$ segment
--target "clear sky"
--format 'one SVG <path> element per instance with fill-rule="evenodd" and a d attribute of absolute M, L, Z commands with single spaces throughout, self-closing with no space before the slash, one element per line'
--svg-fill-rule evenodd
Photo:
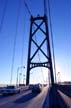
<path fill-rule="evenodd" d="M 6 0 L 7 2 L 7 6 L 3 22 L 2 27 L 1 24 L 1 20 L 3 15 L 3 11 L 5 3 L 5 0 L 0 0 L 0 37 L 0 83 L 9 83 L 10 81 L 12 61 L 13 51 L 14 40 L 16 29 L 17 16 L 18 12 L 18 7 L 20 3 L 19 18 L 17 28 L 17 34 L 15 51 L 15 55 L 13 71 L 13 82 L 16 82 L 17 70 L 17 68 L 21 66 L 21 65 L 26 66 L 24 67 L 26 68 L 21 70 L 26 74 L 27 60 L 28 42 L 29 38 L 30 20 L 30 17 L 28 13 L 26 8 L 25 8 L 23 0 Z M 54 46 L 55 53 L 56 67 L 57 72 L 60 72 L 60 75 L 61 81 L 70 81 L 71 79 L 71 59 L 70 61 L 71 55 L 71 11 L 71 0 L 50 0 L 51 12 L 51 17 L 53 34 Z M 38 15 L 38 14 L 43 16 L 43 0 L 24 0 L 27 2 L 28 6 L 29 7 L 31 12 L 34 17 Z M 37 77 L 34 77 L 35 75 L 37 76 L 37 73 L 33 72 L 35 73 L 32 72 L 31 76 L 31 81 L 35 80 L 35 82 L 40 79 L 39 78 L 41 75 L 42 77 L 41 73 L 38 74 L 38 80 Z M 22 55 L 22 45 L 23 47 L 23 58 L 21 57 Z M 48 74 L 44 72 L 44 76 L 46 80 L 46 74 Z M 47 3 L 46 5 L 48 6 Z"/>

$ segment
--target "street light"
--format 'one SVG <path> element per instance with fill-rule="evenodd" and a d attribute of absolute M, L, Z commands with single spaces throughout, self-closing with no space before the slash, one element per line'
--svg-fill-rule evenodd
<path fill-rule="evenodd" d="M 17 68 L 17 76 L 16 81 L 16 85 L 18 85 L 18 74 L 20 69 L 23 68 L 25 69 L 25 66 L 21 66 Z M 19 78 L 19 82 L 20 84 L 20 80 Z M 20 74 L 21 76 L 21 73 Z"/>
<path fill-rule="evenodd" d="M 19 73 L 19 86 L 21 83 L 20 84 L 21 81 L 21 77 L 22 73 Z"/>
<path fill-rule="evenodd" d="M 58 83 L 62 82 L 61 81 L 61 77 L 60 79 L 61 75 L 60 77 L 60 72 L 58 72 L 57 75 Z"/>
<path fill-rule="evenodd" d="M 25 75 L 23 73 L 23 84 L 24 86 Z"/>

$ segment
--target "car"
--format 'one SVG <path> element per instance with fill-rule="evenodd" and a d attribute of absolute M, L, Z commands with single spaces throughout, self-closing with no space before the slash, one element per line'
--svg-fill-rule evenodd
<path fill-rule="evenodd" d="M 8 87 L 4 87 L 1 91 L 1 94 L 6 95 L 13 94 L 20 93 L 20 88 L 15 86 L 6 86 Z"/>
<path fill-rule="evenodd" d="M 33 86 L 35 85 L 31 84 L 29 85 L 29 89 L 33 89 Z"/>
<path fill-rule="evenodd" d="M 42 85 L 40 84 L 35 84 L 32 89 L 32 93 L 36 92 L 39 93 L 42 91 Z"/>

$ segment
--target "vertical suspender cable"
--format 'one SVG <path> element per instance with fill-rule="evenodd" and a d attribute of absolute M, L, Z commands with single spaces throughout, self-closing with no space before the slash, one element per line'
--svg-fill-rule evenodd
<path fill-rule="evenodd" d="M 21 57 L 21 66 L 23 66 L 23 60 L 24 56 L 23 58 L 24 54 L 24 51 L 23 53 L 24 49 L 24 45 L 25 37 L 24 39 L 25 34 L 25 30 L 26 20 L 26 12 L 24 15 L 24 25 L 23 23 L 24 27 L 23 32 L 24 33 L 22 39 L 22 47 L 21 52 L 22 50 Z M 22 70 L 21 69 L 21 71 L 22 71 Z"/>
<path fill-rule="evenodd" d="M 5 2 L 3 10 L 3 14 L 1 20 L 0 28 L 0 32 L 1 32 L 3 25 L 4 20 L 6 12 L 8 0 L 5 0 Z"/>
<path fill-rule="evenodd" d="M 43 71 L 41 66 L 41 71 L 43 79 L 44 82 L 44 76 Z M 38 57 L 40 64 L 41 62 L 39 52 L 38 53 Z M 37 39 L 35 34 L 35 40 L 37 44 Z"/>
<path fill-rule="evenodd" d="M 52 44 L 53 56 L 54 67 L 55 77 L 55 83 L 56 81 L 56 70 L 55 59 L 54 48 L 53 35 L 52 27 L 51 16 L 50 4 L 49 0 L 48 1 L 48 6 L 49 16 L 50 26 L 51 34 Z"/>
<path fill-rule="evenodd" d="M 23 34 L 22 41 L 22 47 L 21 52 L 22 50 L 21 57 L 21 66 L 23 66 L 23 56 L 24 52 L 23 54 L 24 48 L 24 36 Z M 24 29 L 24 31 L 25 31 L 25 30 Z"/>
<path fill-rule="evenodd" d="M 18 29 L 19 17 L 20 12 L 21 4 L 20 0 L 19 1 L 19 3 L 17 11 L 17 15 L 16 24 L 16 28 L 14 40 L 13 52 L 12 61 L 11 71 L 11 75 L 10 84 L 12 84 L 13 75 L 14 63 L 15 55 L 16 43 L 17 35 Z"/>
<path fill-rule="evenodd" d="M 45 83 L 43 71 L 41 66 L 41 71 L 43 80 Z M 38 53 L 38 57 L 40 64 L 41 62 L 39 52 Z"/>

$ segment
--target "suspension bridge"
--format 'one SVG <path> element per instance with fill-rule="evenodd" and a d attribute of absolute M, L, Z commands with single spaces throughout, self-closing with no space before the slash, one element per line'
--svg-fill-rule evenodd
<path fill-rule="evenodd" d="M 10 78 L 9 85 L 13 85 L 14 84 L 20 88 L 21 89 L 20 94 L 18 94 L 10 96 L 3 96 L 1 93 L 0 96 L 0 108 L 12 108 L 10 107 L 17 108 L 64 108 L 71 108 L 71 85 L 69 84 L 62 84 L 60 80 L 60 73 L 58 73 L 58 80 L 60 81 L 57 81 L 56 73 L 56 69 L 54 45 L 53 33 L 51 15 L 51 7 L 50 0 L 38 0 L 40 1 L 34 0 L 35 1 L 31 0 L 32 1 L 26 0 L 15 0 L 15 2 L 11 0 L 0 0 L 0 4 L 1 8 L 0 9 L 1 13 L 0 20 L 0 35 L 4 34 L 3 35 L 5 40 L 7 39 L 7 47 L 9 46 L 8 52 L 6 52 L 6 55 L 10 55 L 6 58 L 8 59 L 7 61 L 9 69 L 9 73 L 8 73 Z M 36 85 L 41 85 L 43 86 L 41 91 L 40 93 L 32 92 L 33 91 L 32 89 L 36 90 Z M 30 7 L 31 3 L 38 3 L 36 4 L 31 6 Z M 35 12 L 34 10 L 39 10 Z M 39 5 L 41 4 L 42 6 Z M 41 10 L 39 9 L 42 8 Z M 6 25 L 8 24 L 9 26 Z M 6 66 L 7 68 L 7 63 Z"/>

